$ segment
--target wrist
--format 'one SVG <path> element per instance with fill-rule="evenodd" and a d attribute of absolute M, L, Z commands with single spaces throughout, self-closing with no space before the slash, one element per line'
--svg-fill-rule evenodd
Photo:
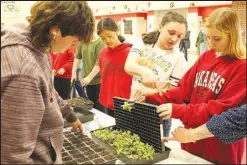
<path fill-rule="evenodd" d="M 196 141 L 195 134 L 193 130 L 194 129 L 189 129 L 188 132 L 188 137 L 191 142 L 195 143 Z"/>
<path fill-rule="evenodd" d="M 92 79 L 93 78 L 89 75 L 88 74 L 87 78 L 89 81 L 89 83 Z"/>

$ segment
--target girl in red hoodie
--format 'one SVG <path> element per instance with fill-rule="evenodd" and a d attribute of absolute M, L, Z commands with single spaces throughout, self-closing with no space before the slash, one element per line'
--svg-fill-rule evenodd
<path fill-rule="evenodd" d="M 69 92 L 71 84 L 72 69 L 73 65 L 74 58 L 74 54 L 76 50 L 75 44 L 63 53 L 59 53 L 51 52 L 52 64 L 52 69 L 54 76 L 54 86 L 61 98 L 65 99 L 69 99 Z"/>
<path fill-rule="evenodd" d="M 246 103 L 246 50 L 242 44 L 240 23 L 236 13 L 231 8 L 221 8 L 212 12 L 207 21 L 206 26 L 206 32 L 209 45 L 211 49 L 203 53 L 194 65 L 183 77 L 180 81 L 177 87 L 167 91 L 160 96 L 159 94 L 147 95 L 145 101 L 161 105 L 157 107 L 157 112 L 163 120 L 170 118 L 180 119 L 186 128 L 195 128 L 207 122 L 210 118 L 223 112 L 231 108 L 237 107 Z M 182 149 L 199 156 L 207 160 L 217 164 L 240 164 L 242 159 L 245 147 L 244 139 L 231 144 L 225 144 L 214 137 L 213 137 L 202 140 L 199 140 L 193 143 L 182 144 Z M 200 133 L 205 134 L 205 132 Z"/>
<path fill-rule="evenodd" d="M 99 54 L 99 64 L 101 76 L 101 86 L 99 100 L 100 98 L 100 102 L 106 109 L 105 113 L 113 117 L 114 117 L 113 97 L 119 97 L 129 99 L 130 95 L 132 80 L 132 76 L 131 76 L 125 72 L 124 67 L 127 57 L 132 45 L 128 43 L 123 43 L 125 39 L 122 36 L 118 35 L 119 29 L 115 21 L 110 18 L 105 18 L 100 20 L 97 26 L 97 33 L 105 43 L 107 47 L 101 50 Z"/>

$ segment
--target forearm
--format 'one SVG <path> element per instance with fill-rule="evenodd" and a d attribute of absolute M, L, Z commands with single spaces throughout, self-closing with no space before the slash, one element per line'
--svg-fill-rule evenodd
<path fill-rule="evenodd" d="M 63 100 L 56 91 L 54 91 L 55 93 L 55 97 L 56 95 L 57 102 L 61 111 L 63 118 L 65 118 L 68 122 L 72 123 L 76 121 L 77 119 L 77 117 L 74 111 L 73 112 L 73 108 L 66 102 L 68 101 Z"/>
<path fill-rule="evenodd" d="M 232 143 L 237 141 L 245 137 L 246 135 L 246 105 L 242 105 L 244 106 L 229 109 L 227 112 L 224 112 L 220 115 L 216 115 L 211 118 L 206 124 L 207 127 L 209 131 L 213 133 L 215 137 L 225 143 Z"/>
<path fill-rule="evenodd" d="M 125 70 L 128 74 L 133 75 L 139 76 L 143 77 L 144 74 L 150 72 L 150 70 L 148 68 L 141 66 L 137 64 L 131 64 L 133 63 L 125 65 Z"/>
<path fill-rule="evenodd" d="M 151 71 L 147 68 L 138 64 L 139 58 L 140 58 L 140 54 L 135 52 L 130 52 L 126 61 L 125 64 L 124 70 L 129 74 L 132 75 L 141 76 L 142 78 L 143 74 L 148 73 Z"/>
<path fill-rule="evenodd" d="M 89 77 L 91 80 L 99 73 L 100 69 L 98 65 L 97 66 L 96 64 L 90 73 L 87 77 Z"/>
<path fill-rule="evenodd" d="M 73 66 L 72 71 L 72 73 L 76 73 L 76 72 L 81 61 L 81 59 L 74 58 Z"/>
<path fill-rule="evenodd" d="M 196 128 L 192 129 L 189 130 L 190 137 L 189 138 L 194 141 L 195 141 L 208 138 L 211 137 L 215 136 L 208 130 L 208 129 L 206 125 L 207 124 L 204 124 Z"/>

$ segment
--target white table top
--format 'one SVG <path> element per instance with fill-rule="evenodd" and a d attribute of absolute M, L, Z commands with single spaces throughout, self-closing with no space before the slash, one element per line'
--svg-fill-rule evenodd
<path fill-rule="evenodd" d="M 170 153 L 169 158 L 164 160 L 157 163 L 155 164 L 212 164 L 212 163 L 207 161 L 184 150 L 180 148 L 174 146 L 174 143 L 169 143 L 165 145 L 171 149 Z M 103 113 L 95 109 L 91 109 L 93 110 L 89 110 L 95 114 L 94 119 L 94 120 L 83 124 L 84 129 L 84 133 L 90 137 L 91 137 L 90 131 L 95 130 L 101 128 L 107 127 L 115 125 L 115 120 L 114 118 Z M 117 160 L 115 164 L 125 164 L 118 160 Z M 68 129 L 70 128 L 65 128 Z"/>

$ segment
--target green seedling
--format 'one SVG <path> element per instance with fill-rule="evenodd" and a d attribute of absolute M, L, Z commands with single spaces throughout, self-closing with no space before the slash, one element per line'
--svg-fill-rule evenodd
<path fill-rule="evenodd" d="M 96 136 L 116 149 L 117 154 L 120 155 L 124 155 L 133 160 L 153 160 L 155 152 L 154 148 L 150 145 L 144 143 L 140 141 L 140 137 L 138 135 L 134 134 L 129 131 L 114 130 L 107 128 L 99 130 L 98 130 L 93 133 Z"/>
<path fill-rule="evenodd" d="M 134 103 L 130 103 L 130 105 L 128 102 L 124 102 L 124 105 L 120 106 L 124 108 L 122 109 L 130 112 L 131 112 L 131 111 L 133 107 L 132 108 L 133 104 Z"/>

